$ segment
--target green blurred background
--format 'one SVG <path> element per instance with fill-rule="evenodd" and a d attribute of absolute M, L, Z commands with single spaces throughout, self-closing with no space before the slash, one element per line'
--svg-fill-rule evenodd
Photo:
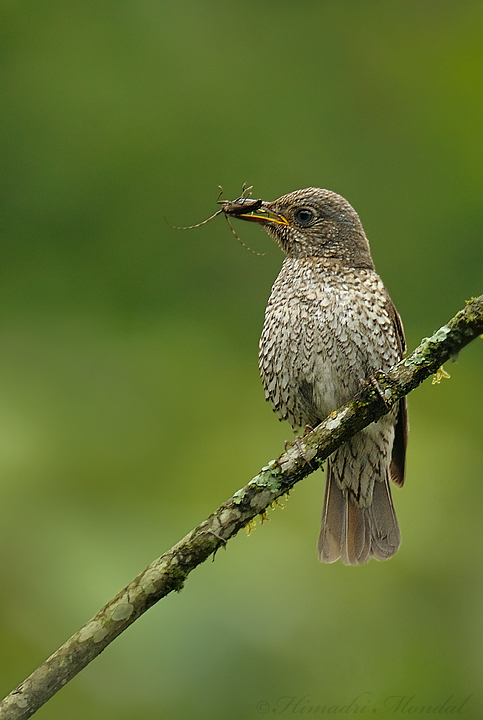
<path fill-rule="evenodd" d="M 242 239 L 265 257 L 250 254 L 235 241 L 222 217 L 192 232 L 177 232 L 164 223 L 191 224 L 213 213 L 219 183 L 229 199 L 237 196 L 244 181 L 254 185 L 254 196 L 269 199 L 308 185 L 327 187 L 347 197 L 362 217 L 377 267 L 403 317 L 410 350 L 483 289 L 483 5 L 481 1 L 397 0 L 201 1 L 4 0 L 0 4 L 1 65 L 0 358 L 0 690 L 5 694 L 152 560 L 177 541 L 282 450 L 291 429 L 279 423 L 264 400 L 257 368 L 257 346 L 266 299 L 283 257 L 258 227 L 237 223 Z M 38 717 L 57 719 L 255 718 L 283 707 L 282 697 L 305 698 L 292 715 L 308 704 L 347 705 L 360 694 L 370 708 L 395 708 L 389 697 L 411 696 L 416 707 L 468 700 L 466 717 L 482 717 L 483 624 L 482 343 L 475 340 L 448 369 L 452 380 L 423 386 L 410 396 L 411 433 L 406 487 L 393 491 L 404 540 L 394 560 L 355 568 L 319 565 L 315 550 L 323 492 L 323 474 L 314 473 L 248 539 L 243 533 L 190 577 L 184 590 L 155 606 L 40 711 Z"/>

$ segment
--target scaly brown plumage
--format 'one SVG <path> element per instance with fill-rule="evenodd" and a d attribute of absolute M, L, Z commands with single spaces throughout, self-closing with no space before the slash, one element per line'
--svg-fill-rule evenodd
<path fill-rule="evenodd" d="M 377 370 L 387 370 L 403 356 L 405 345 L 402 324 L 388 293 L 374 268 L 367 239 L 357 214 L 344 198 L 328 190 L 309 188 L 286 195 L 273 202 L 261 202 L 243 214 L 238 206 L 232 216 L 261 223 L 287 255 L 271 291 L 260 342 L 259 365 L 266 396 L 280 419 L 287 419 L 296 433 L 308 425 L 313 427 L 339 406 L 348 401 Z M 361 564 L 373 557 L 382 561 L 394 555 L 400 545 L 400 533 L 392 501 L 389 480 L 402 486 L 407 435 L 406 401 L 402 401 L 387 414 L 360 432 L 330 456 L 327 463 L 327 477 L 321 529 L 318 546 L 320 560 L 331 563 L 340 557 L 345 564 Z M 223 210 L 230 215 L 228 202 Z"/>

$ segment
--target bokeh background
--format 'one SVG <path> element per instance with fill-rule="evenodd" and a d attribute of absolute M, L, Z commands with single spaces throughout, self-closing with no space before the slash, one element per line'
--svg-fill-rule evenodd
<path fill-rule="evenodd" d="M 222 217 L 193 232 L 174 231 L 166 223 L 189 225 L 213 213 L 220 183 L 227 198 L 237 197 L 244 181 L 254 185 L 254 196 L 269 199 L 309 184 L 329 188 L 347 197 L 362 217 L 377 267 L 403 317 L 410 350 L 483 289 L 483 5 L 480 1 L 406 0 L 244 0 L 30 1 L 0 2 L 1 65 L 0 370 L 0 690 L 6 694 L 153 559 L 177 541 L 281 451 L 290 429 L 279 423 L 264 400 L 257 369 L 257 345 L 266 300 L 283 258 L 260 228 L 238 222 L 240 237 L 263 257 L 248 252 L 234 239 Z M 462 704 L 467 717 L 482 717 L 483 618 L 482 345 L 479 339 L 463 351 L 447 382 L 423 386 L 410 396 L 411 433 L 406 487 L 393 492 L 403 535 L 402 549 L 392 561 L 353 568 L 319 565 L 315 550 L 323 492 L 323 474 L 314 473 L 248 538 L 243 533 L 190 577 L 184 590 L 155 606 L 37 714 L 46 719 L 255 718 L 273 711 L 296 714 L 311 705 L 355 708 L 351 701 L 397 715 L 399 698 L 412 698 L 411 706 Z"/>

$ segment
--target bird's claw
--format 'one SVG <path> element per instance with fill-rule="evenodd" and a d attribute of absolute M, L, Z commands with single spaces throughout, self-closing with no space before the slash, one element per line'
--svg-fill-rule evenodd
<path fill-rule="evenodd" d="M 303 448 L 301 444 L 301 439 L 299 436 L 295 436 L 294 440 L 290 441 L 286 440 L 284 443 L 285 449 L 287 452 L 288 447 L 296 447 L 298 451 L 300 456 L 313 471 L 314 469 L 310 461 L 305 454 Z M 309 429 L 312 430 L 312 428 Z M 306 434 L 308 433 L 303 433 Z"/>
<path fill-rule="evenodd" d="M 374 375 L 369 376 L 368 382 L 362 381 L 361 385 L 371 385 L 376 391 L 381 400 L 388 411 L 390 410 L 391 406 L 387 402 L 384 392 L 380 386 L 376 376 Z M 383 371 L 379 371 L 379 375 L 385 376 L 386 375 Z"/>

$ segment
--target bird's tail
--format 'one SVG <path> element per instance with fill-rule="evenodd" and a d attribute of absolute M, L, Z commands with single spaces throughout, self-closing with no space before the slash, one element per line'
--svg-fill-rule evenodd
<path fill-rule="evenodd" d="M 369 495 L 364 504 L 335 476 L 340 473 L 334 472 L 333 463 L 338 463 L 341 459 L 339 454 L 337 459 L 328 460 L 326 485 L 321 530 L 318 543 L 319 559 L 330 564 L 340 558 L 345 565 L 354 565 L 366 563 L 371 557 L 381 561 L 392 557 L 396 552 L 400 544 L 400 533 L 389 486 L 389 469 L 383 462 L 379 476 L 371 477 L 372 491 L 372 503 Z"/>

